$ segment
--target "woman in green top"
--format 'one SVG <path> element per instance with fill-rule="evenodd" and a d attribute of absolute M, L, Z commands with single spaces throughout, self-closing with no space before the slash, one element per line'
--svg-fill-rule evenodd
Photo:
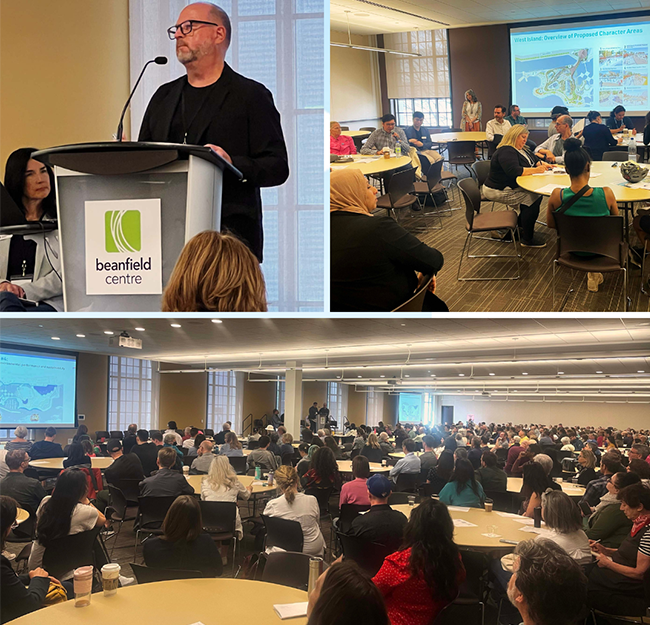
<path fill-rule="evenodd" d="M 555 189 L 550 196 L 547 209 L 547 224 L 549 228 L 556 229 L 554 214 L 567 201 L 589 183 L 591 164 L 591 158 L 578 139 L 570 138 L 565 141 L 565 169 L 571 180 L 570 188 L 563 189 Z M 564 213 L 571 216 L 587 216 L 591 217 L 613 215 L 618 215 L 618 207 L 612 190 L 608 187 L 596 188 L 590 188 Z M 588 291 L 598 292 L 598 285 L 603 282 L 602 273 L 590 273 L 588 275 Z"/>
<path fill-rule="evenodd" d="M 439 500 L 447 505 L 464 506 L 479 508 L 483 507 L 485 498 L 485 494 L 481 484 L 476 480 L 473 466 L 469 460 L 463 459 L 457 459 L 455 465 L 454 471 L 451 476 L 449 481 L 442 489 L 439 494 Z"/>

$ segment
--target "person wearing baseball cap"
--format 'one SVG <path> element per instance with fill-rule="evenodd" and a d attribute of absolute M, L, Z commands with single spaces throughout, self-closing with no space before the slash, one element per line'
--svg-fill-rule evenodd
<path fill-rule="evenodd" d="M 381 544 L 391 548 L 398 549 L 402 541 L 403 533 L 407 523 L 406 515 L 394 510 L 389 506 L 388 501 L 393 487 L 391 481 L 383 475 L 377 473 L 368 478 L 366 484 L 371 507 L 368 512 L 360 515 L 353 520 L 350 531 L 351 535 L 364 540 Z"/>
<path fill-rule="evenodd" d="M 134 453 L 123 454 L 122 442 L 118 439 L 111 439 L 106 444 L 107 452 L 114 461 L 104 472 L 104 476 L 108 484 L 116 485 L 120 480 L 136 480 L 140 481 L 144 479 L 144 474 L 142 464 L 139 457 Z M 103 512 L 109 503 L 109 490 L 98 491 L 96 499 L 96 507 Z"/>

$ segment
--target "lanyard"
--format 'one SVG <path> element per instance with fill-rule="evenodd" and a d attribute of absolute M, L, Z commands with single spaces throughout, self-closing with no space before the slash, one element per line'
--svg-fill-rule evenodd
<path fill-rule="evenodd" d="M 187 144 L 187 138 L 189 130 L 192 125 L 196 119 L 203 109 L 205 105 L 208 101 L 217 83 L 216 83 L 207 91 L 203 101 L 198 109 L 188 124 L 186 122 L 185 93 L 184 89 L 181 98 L 181 107 L 183 126 L 184 136 L 183 140 L 183 144 Z"/>

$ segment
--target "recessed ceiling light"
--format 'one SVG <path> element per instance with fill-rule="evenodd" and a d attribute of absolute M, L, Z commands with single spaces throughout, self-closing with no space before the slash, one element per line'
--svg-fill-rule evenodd
<path fill-rule="evenodd" d="M 212 323 L 218 324 L 222 324 L 223 322 L 222 320 L 216 319 L 211 319 Z"/>
<path fill-rule="evenodd" d="M 361 378 L 362 378 L 362 375 L 359 375 L 356 377 Z"/>
<path fill-rule="evenodd" d="M 171 327 L 176 328 L 181 328 L 181 325 L 176 323 L 172 323 L 171 325 L 170 323 Z"/>
<path fill-rule="evenodd" d="M 108 331 L 104 331 L 104 334 L 108 335 L 112 335 L 115 333 L 112 331 L 106 330 Z"/>
<path fill-rule="evenodd" d="M 492 372 L 488 374 L 491 376 L 494 376 L 496 374 Z"/>
<path fill-rule="evenodd" d="M 638 370 L 637 373 L 645 373 L 645 371 L 643 370 Z"/>
<path fill-rule="evenodd" d="M 56 341 L 60 340 L 60 337 L 51 337 L 52 340 L 56 340 Z"/>
<path fill-rule="evenodd" d="M 465 377 L 465 374 L 461 374 L 463 373 L 459 374 L 458 373 L 459 377 Z"/>
<path fill-rule="evenodd" d="M 522 375 L 528 375 L 528 373 L 526 372 L 522 372 Z"/>
<path fill-rule="evenodd" d="M 436 377 L 436 374 L 431 374 L 431 377 Z"/>
<path fill-rule="evenodd" d="M 385 375 L 380 375 L 381 378 L 385 378 Z"/>
<path fill-rule="evenodd" d="M 145 331 L 145 328 L 141 327 L 138 327 L 134 328 L 135 330 L 136 331 L 142 332 Z"/>
<path fill-rule="evenodd" d="M 407 375 L 404 376 L 407 378 L 409 378 L 411 376 L 407 374 Z"/>
<path fill-rule="evenodd" d="M 604 372 L 599 370 L 595 372 L 597 373 L 595 374 L 601 374 Z"/>
<path fill-rule="evenodd" d="M 402 328 L 403 327 L 407 325 L 404 323 L 401 324 Z"/>
<path fill-rule="evenodd" d="M 84 334 L 76 334 L 76 337 L 80 338 L 84 338 L 87 336 Z"/>
<path fill-rule="evenodd" d="M 515 388 L 515 390 L 513 390 L 513 393 L 517 393 L 518 392 Z"/>
<path fill-rule="evenodd" d="M 562 371 L 558 371 L 558 375 L 562 375 L 565 373 Z"/>

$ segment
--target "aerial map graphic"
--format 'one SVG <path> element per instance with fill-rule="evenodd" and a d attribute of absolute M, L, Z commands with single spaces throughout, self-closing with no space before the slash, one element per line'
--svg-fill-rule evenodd
<path fill-rule="evenodd" d="M 38 423 L 43 415 L 47 415 L 47 422 L 64 422 L 62 417 L 64 405 L 63 399 L 62 386 L 53 384 L 41 385 L 33 385 L 29 383 L 13 383 L 5 384 L 0 381 L 0 423 Z"/>

